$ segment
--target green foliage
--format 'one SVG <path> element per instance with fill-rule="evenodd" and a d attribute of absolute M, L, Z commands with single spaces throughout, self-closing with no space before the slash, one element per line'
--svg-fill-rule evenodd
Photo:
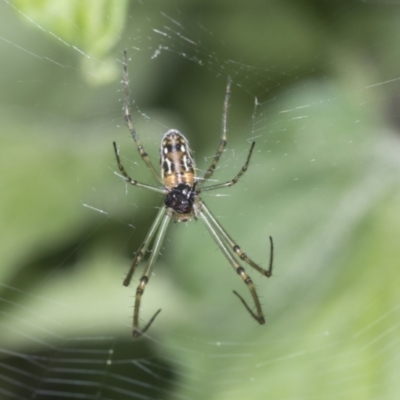
<path fill-rule="evenodd" d="M 125 25 L 128 1 L 124 0 L 59 0 L 55 1 L 47 0 L 36 1 L 22 0 L 12 0 L 24 22 L 33 22 L 37 27 L 51 36 L 62 44 L 68 46 L 72 46 L 82 53 L 81 66 L 86 79 L 93 84 L 103 84 L 113 82 L 119 74 L 119 67 L 109 55 L 110 50 L 115 46 L 120 38 Z"/>
<path fill-rule="evenodd" d="M 398 90 L 394 71 L 400 71 L 397 40 L 400 15 L 393 9 L 310 2 L 266 2 L 253 8 L 239 2 L 213 3 L 131 2 L 129 11 L 126 1 L 83 1 L 32 2 L 14 0 L 15 9 L 1 4 L 0 22 L 14 34 L 2 35 L 14 46 L 2 46 L 0 163 L 1 167 L 0 294 L 1 328 L 0 347 L 21 352 L 45 352 L 52 345 L 64 348 L 70 337 L 113 335 L 122 355 L 110 359 L 160 356 L 168 367 L 175 387 L 164 398 L 235 399 L 397 399 L 400 392 L 398 383 L 399 257 L 399 145 L 396 102 Z M 134 251 L 138 248 L 162 200 L 159 195 L 128 186 L 118 176 L 111 142 L 117 141 L 124 165 L 133 178 L 152 184 L 156 183 L 141 162 L 124 122 L 121 110 L 120 64 L 106 61 L 121 58 L 123 48 L 128 48 L 134 122 L 148 153 L 156 164 L 160 137 L 167 128 L 179 128 L 191 142 L 199 170 L 206 169 L 218 144 L 226 74 L 233 78 L 228 146 L 214 177 L 221 181 L 231 178 L 243 165 L 251 140 L 257 141 L 250 168 L 237 186 L 203 197 L 229 233 L 255 261 L 266 267 L 269 255 L 268 236 L 273 235 L 275 246 L 274 276 L 268 280 L 247 268 L 256 285 L 268 323 L 258 327 L 232 293 L 233 288 L 249 299 L 248 291 L 199 222 L 172 225 L 143 299 L 143 322 L 162 306 L 162 311 L 149 332 L 155 341 L 130 342 L 134 286 L 124 289 L 122 281 Z M 128 363 L 118 370 L 120 376 L 133 378 Z M 391 33 L 385 32 L 386 21 L 390 21 Z M 88 81 L 112 84 L 91 86 Z"/>

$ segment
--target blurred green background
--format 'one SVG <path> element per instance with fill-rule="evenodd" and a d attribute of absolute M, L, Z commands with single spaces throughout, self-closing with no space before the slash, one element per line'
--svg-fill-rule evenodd
<path fill-rule="evenodd" d="M 48 398 L 268 399 L 399 399 L 399 299 L 400 219 L 399 194 L 400 148 L 399 138 L 400 2 L 320 1 L 180 1 L 0 1 L 0 6 L 1 91 L 0 96 L 1 227 L 0 308 L 0 397 L 5 399 Z M 130 262 L 163 201 L 158 194 L 127 186 L 118 176 L 111 142 L 117 141 L 123 162 L 132 177 L 152 185 L 157 183 L 140 160 L 122 116 L 121 61 L 123 49 L 128 49 L 133 119 L 147 151 L 157 165 L 160 138 L 167 129 L 179 128 L 189 139 L 200 171 L 208 167 L 218 144 L 221 127 L 222 103 L 228 74 L 233 78 L 227 149 L 214 176 L 217 182 L 231 179 L 244 162 L 252 139 L 257 143 L 249 170 L 237 186 L 202 196 L 223 225 L 253 259 L 266 268 L 269 256 L 268 236 L 275 238 L 274 276 L 268 280 L 247 268 L 257 287 L 268 323 L 258 327 L 232 293 L 235 289 L 250 301 L 249 293 L 199 222 L 171 226 L 143 299 L 141 317 L 144 324 L 160 306 L 162 311 L 144 339 L 131 340 L 133 297 L 140 270 L 129 288 L 121 286 Z"/>

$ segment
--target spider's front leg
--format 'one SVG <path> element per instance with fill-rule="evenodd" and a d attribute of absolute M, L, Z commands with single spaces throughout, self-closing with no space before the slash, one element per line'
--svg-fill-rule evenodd
<path fill-rule="evenodd" d="M 138 338 L 148 330 L 153 322 L 157 316 L 161 312 L 161 308 L 156 312 L 143 329 L 139 330 L 139 314 L 141 298 L 144 292 L 145 287 L 148 282 L 149 278 L 147 275 L 143 275 L 140 280 L 140 282 L 136 290 L 134 310 L 133 336 L 134 340 Z"/>
<path fill-rule="evenodd" d="M 159 210 L 159 211 L 147 235 L 137 251 L 133 260 L 129 271 L 126 277 L 123 282 L 123 286 L 129 286 L 135 269 L 139 264 L 145 255 L 150 243 L 158 229 L 160 225 L 162 218 L 165 214 L 166 211 L 164 207 Z"/>
<path fill-rule="evenodd" d="M 265 322 L 260 302 L 253 283 L 249 275 L 245 271 L 243 267 L 236 261 L 234 257 L 231 253 L 228 246 L 225 244 L 223 235 L 221 235 L 221 231 L 218 229 L 219 225 L 215 226 L 214 220 L 209 217 L 213 215 L 203 211 L 206 209 L 203 202 L 202 204 L 204 210 L 200 212 L 200 216 L 207 228 L 213 238 L 231 265 L 242 279 L 249 289 L 253 299 L 256 309 L 256 313 L 254 313 L 244 300 L 238 293 L 234 291 L 234 292 L 239 298 L 253 318 L 260 324 L 264 324 Z"/>
<path fill-rule="evenodd" d="M 129 285 L 130 280 L 133 274 L 135 266 L 139 263 L 134 261 L 137 260 L 141 260 L 158 228 L 159 228 L 158 233 L 155 239 L 153 250 L 151 254 L 149 262 L 141 278 L 138 286 L 136 290 L 134 307 L 133 326 L 133 337 L 138 338 L 149 329 L 152 323 L 161 310 L 160 308 L 153 316 L 143 329 L 139 329 L 139 316 L 141 300 L 143 293 L 151 275 L 152 268 L 160 251 L 168 225 L 171 219 L 169 215 L 165 213 L 167 208 L 163 207 L 156 218 L 145 240 L 135 258 L 130 270 L 124 282 L 125 286 Z"/>

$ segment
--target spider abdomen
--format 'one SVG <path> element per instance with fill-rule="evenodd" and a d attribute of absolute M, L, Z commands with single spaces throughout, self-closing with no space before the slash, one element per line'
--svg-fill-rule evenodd
<path fill-rule="evenodd" d="M 166 132 L 161 140 L 160 153 L 161 176 L 165 186 L 168 189 L 173 189 L 179 186 L 179 184 L 186 184 L 193 187 L 196 178 L 195 171 L 195 165 L 189 145 L 188 140 L 178 130 L 172 129 Z"/>

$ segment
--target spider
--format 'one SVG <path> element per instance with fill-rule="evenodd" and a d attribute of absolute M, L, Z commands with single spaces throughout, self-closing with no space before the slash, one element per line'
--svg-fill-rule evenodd
<path fill-rule="evenodd" d="M 132 120 L 129 104 L 129 87 L 127 61 L 127 52 L 123 52 L 123 83 L 124 93 L 123 112 L 129 130 L 135 142 L 140 155 L 147 166 L 163 187 L 157 187 L 138 182 L 129 176 L 121 162 L 119 151 L 114 141 L 113 146 L 119 170 L 128 184 L 165 194 L 164 204 L 160 209 L 147 235 L 133 258 L 129 272 L 123 282 L 124 287 L 129 285 L 135 270 L 144 257 L 153 238 L 154 244 L 149 261 L 139 282 L 135 296 L 133 322 L 133 337 L 138 338 L 148 330 L 161 309 L 155 313 L 143 329 L 139 329 L 139 315 L 141 299 L 150 277 L 153 266 L 160 251 L 170 221 L 182 222 L 201 219 L 209 232 L 228 261 L 249 289 L 255 305 L 256 313 L 252 310 L 237 292 L 233 291 L 253 318 L 260 324 L 265 323 L 260 302 L 253 283 L 250 277 L 234 256 L 243 261 L 259 272 L 267 277 L 271 277 L 273 264 L 273 239 L 269 236 L 270 246 L 270 256 L 268 269 L 264 269 L 251 260 L 220 224 L 200 197 L 201 191 L 208 191 L 233 186 L 247 170 L 255 144 L 252 142 L 245 164 L 234 178 L 228 182 L 202 187 L 213 175 L 227 142 L 227 119 L 232 80 L 228 78 L 223 106 L 222 129 L 220 144 L 210 166 L 201 177 L 197 177 L 195 164 L 188 141 L 184 135 L 175 129 L 168 130 L 161 139 L 160 152 L 161 177 L 158 173 L 141 143 Z"/>

